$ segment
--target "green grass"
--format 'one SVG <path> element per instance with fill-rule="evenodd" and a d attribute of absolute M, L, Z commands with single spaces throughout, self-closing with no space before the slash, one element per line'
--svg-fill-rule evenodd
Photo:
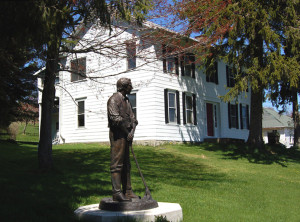
<path fill-rule="evenodd" d="M 16 139 L 17 141 L 28 142 L 38 142 L 39 140 L 39 124 L 37 123 L 34 125 L 31 123 L 28 124 L 26 129 L 26 133 L 24 134 L 23 135 L 23 131 L 25 124 L 26 123 L 22 122 L 20 123 L 19 132 Z"/>
<path fill-rule="evenodd" d="M 16 141 L 29 142 L 38 142 L 39 140 L 39 126 L 37 122 L 35 125 L 31 123 L 28 123 L 25 133 L 24 135 L 23 132 L 23 131 L 25 124 L 24 122 L 18 122 L 19 127 L 16 138 Z M 5 129 L 0 129 L 0 140 L 9 140 L 10 138 Z"/>
<path fill-rule="evenodd" d="M 134 146 L 135 152 L 141 168 L 153 198 L 160 202 L 174 202 L 182 205 L 184 222 L 197 221 L 276 221 L 300 222 L 300 157 L 299 150 L 281 151 L 278 147 L 262 154 L 255 151 L 246 151 L 244 145 L 220 145 L 203 143 L 199 146 L 187 145 L 165 145 L 157 147 L 143 146 Z M 52 172 L 42 173 L 37 170 L 37 146 L 19 142 L 15 144 L 1 141 L 0 146 L 0 191 L 1 203 L 0 214 L 1 221 L 74 221 L 73 211 L 83 205 L 99 203 L 102 198 L 111 196 L 111 186 L 109 168 L 109 161 L 110 155 L 108 146 L 96 144 L 70 144 L 53 146 L 53 156 L 55 168 Z M 134 190 L 138 195 L 143 196 L 145 191 L 143 184 L 133 161 L 132 163 L 132 183 Z"/>

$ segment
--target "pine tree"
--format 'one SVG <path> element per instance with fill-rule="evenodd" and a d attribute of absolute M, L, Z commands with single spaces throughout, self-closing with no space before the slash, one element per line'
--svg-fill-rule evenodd
<path fill-rule="evenodd" d="M 189 35 L 193 34 L 200 35 L 202 40 L 197 47 L 198 53 L 204 61 L 207 67 L 215 59 L 222 59 L 227 63 L 232 65 L 236 72 L 235 79 L 236 83 L 223 98 L 226 101 L 232 100 L 242 92 L 247 90 L 250 84 L 251 91 L 250 131 L 249 132 L 248 143 L 261 148 L 263 145 L 262 130 L 262 104 L 264 100 L 264 92 L 267 87 L 278 82 L 281 78 L 280 72 L 274 71 L 279 65 L 273 66 L 279 62 L 281 67 L 289 65 L 291 61 L 282 58 L 282 52 L 285 46 L 282 37 L 283 33 L 287 33 L 285 24 L 289 24 L 289 20 L 297 20 L 299 15 L 296 9 L 299 9 L 299 1 L 288 0 L 288 1 L 279 0 L 275 1 L 263 0 L 213 0 L 209 1 L 201 0 L 195 1 L 179 0 L 169 7 L 169 12 L 172 12 L 175 20 L 169 24 L 179 24 L 178 20 L 185 21 L 180 26 L 184 34 Z M 288 33 L 290 40 L 293 39 L 299 40 L 299 31 L 292 32 L 292 28 Z M 282 15 L 283 11 L 289 12 L 289 16 Z M 293 12 L 288 11 L 292 8 L 294 8 Z M 296 65 L 299 70 L 299 63 Z"/>

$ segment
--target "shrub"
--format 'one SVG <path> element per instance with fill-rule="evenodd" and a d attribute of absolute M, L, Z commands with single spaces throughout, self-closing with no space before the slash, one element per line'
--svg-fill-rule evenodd
<path fill-rule="evenodd" d="M 12 122 L 14 123 L 11 123 L 7 129 L 7 133 L 9 134 L 9 138 L 10 140 L 14 140 L 15 142 L 19 129 L 19 124 L 16 122 Z"/>

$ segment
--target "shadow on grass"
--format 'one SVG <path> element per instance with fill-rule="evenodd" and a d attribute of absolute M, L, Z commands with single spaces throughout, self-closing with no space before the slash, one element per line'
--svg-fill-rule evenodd
<path fill-rule="evenodd" d="M 7 142 L 0 142 L 0 182 L 1 210 L 0 208 L 1 221 L 36 221 L 40 222 L 47 221 L 74 221 L 73 212 L 81 205 L 93 204 L 103 198 L 111 195 L 111 187 L 109 167 L 110 154 L 108 147 L 99 147 L 95 144 L 94 148 L 82 149 L 69 149 L 62 147 L 56 147 L 53 151 L 53 157 L 55 168 L 52 172 L 42 173 L 37 170 L 37 149 L 36 145 L 21 143 L 12 144 Z M 136 150 L 138 160 L 145 178 L 152 192 L 159 190 L 165 184 L 189 188 L 202 187 L 200 188 L 208 189 L 216 183 L 229 181 L 225 174 L 219 173 L 207 168 L 207 166 L 192 162 L 171 154 L 154 152 L 150 149 L 143 149 L 141 148 Z M 132 164 L 132 181 L 134 189 L 137 194 L 143 195 L 145 190 L 133 161 Z"/>
<path fill-rule="evenodd" d="M 246 158 L 249 162 L 253 163 L 262 164 L 271 164 L 276 163 L 286 168 L 286 162 L 293 162 L 300 163 L 300 150 L 292 148 L 288 149 L 283 145 L 265 145 L 263 149 L 254 148 L 242 143 L 227 144 L 204 143 L 200 146 L 206 150 L 215 151 L 221 151 L 224 158 L 235 159 L 239 159 Z"/>

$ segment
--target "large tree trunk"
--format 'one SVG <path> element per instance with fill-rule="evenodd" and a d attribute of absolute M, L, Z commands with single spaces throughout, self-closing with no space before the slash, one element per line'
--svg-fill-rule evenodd
<path fill-rule="evenodd" d="M 262 148 L 264 144 L 262 134 L 262 118 L 263 108 L 262 104 L 263 100 L 263 91 L 260 89 L 255 91 L 251 89 L 251 100 L 250 119 L 250 124 L 248 141 L 247 142 L 249 145 L 257 147 L 261 149 Z"/>
<path fill-rule="evenodd" d="M 292 96 L 293 100 L 292 102 L 293 104 L 293 112 L 294 130 L 294 146 L 296 147 L 300 147 L 300 122 L 299 109 L 298 98 L 297 91 L 294 91 Z"/>
<path fill-rule="evenodd" d="M 52 152 L 52 111 L 54 102 L 55 92 L 55 73 L 57 65 L 57 50 L 55 47 L 55 43 L 48 48 L 47 55 L 47 59 L 45 73 L 44 87 L 42 95 L 41 115 L 40 138 L 38 150 L 38 154 L 39 168 L 44 170 L 48 170 L 53 167 Z"/>

